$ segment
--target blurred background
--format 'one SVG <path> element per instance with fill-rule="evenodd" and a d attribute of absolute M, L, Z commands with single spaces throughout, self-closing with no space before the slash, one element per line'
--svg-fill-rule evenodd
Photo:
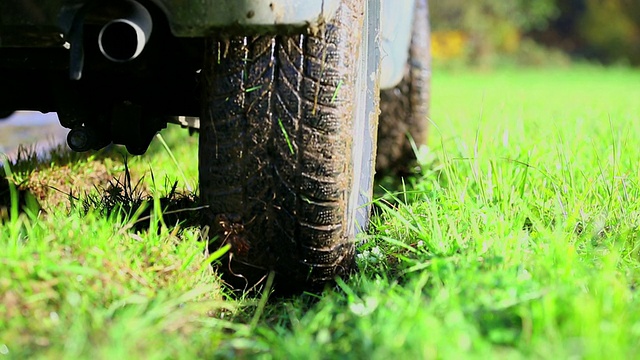
<path fill-rule="evenodd" d="M 511 64 L 522 66 L 567 66 L 574 62 L 595 62 L 607 65 L 640 66 L 640 0 L 430 0 L 432 35 L 432 46 L 434 65 L 447 67 L 464 66 L 491 67 Z"/>

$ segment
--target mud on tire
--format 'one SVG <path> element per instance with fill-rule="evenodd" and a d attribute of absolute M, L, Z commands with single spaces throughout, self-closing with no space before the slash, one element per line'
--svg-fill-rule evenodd
<path fill-rule="evenodd" d="M 347 274 L 353 267 L 354 242 L 347 229 L 353 220 L 349 209 L 355 208 L 350 202 L 354 176 L 351 166 L 354 121 L 356 62 L 362 28 L 364 0 L 348 0 L 343 2 L 335 18 L 314 35 L 239 37 L 210 39 L 207 45 L 204 74 L 206 79 L 199 148 L 201 199 L 210 206 L 209 221 L 218 240 L 212 246 L 216 248 L 228 243 L 231 248 L 228 264 L 221 267 L 229 281 L 242 288 L 257 283 L 271 270 L 276 270 L 279 286 L 289 288 L 316 287 L 338 275 Z"/>

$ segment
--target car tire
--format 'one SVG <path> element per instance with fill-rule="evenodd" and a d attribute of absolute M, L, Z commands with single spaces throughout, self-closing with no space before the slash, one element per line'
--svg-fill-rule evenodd
<path fill-rule="evenodd" d="M 348 275 L 354 267 L 355 237 L 365 227 L 368 220 L 375 160 L 375 135 L 378 97 L 361 94 L 378 94 L 378 91 L 363 91 L 377 83 L 370 72 L 377 71 L 376 55 L 363 57 L 362 47 L 365 0 L 343 0 L 334 18 L 313 33 L 302 35 L 212 38 L 208 41 L 203 72 L 204 77 L 203 111 L 201 117 L 199 147 L 200 197 L 209 208 L 207 220 L 218 239 L 210 246 L 216 249 L 229 244 L 229 256 L 221 268 L 225 279 L 235 287 L 248 288 L 260 283 L 271 270 L 275 273 L 277 286 L 283 290 L 316 289 L 338 276 Z"/>
<path fill-rule="evenodd" d="M 415 158 L 415 151 L 411 141 L 420 146 L 426 142 L 428 126 L 431 69 L 430 38 L 430 31 L 427 0 L 416 0 L 416 9 L 414 13 L 412 36 L 409 52 L 409 57 L 404 76 L 400 83 L 393 88 L 382 90 L 380 97 L 380 112 L 378 132 L 378 149 L 376 165 L 377 174 L 404 174 L 410 172 L 410 167 Z"/>

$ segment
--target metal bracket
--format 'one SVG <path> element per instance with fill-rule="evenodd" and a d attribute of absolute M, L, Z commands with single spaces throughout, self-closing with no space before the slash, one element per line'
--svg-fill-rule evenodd
<path fill-rule="evenodd" d="M 81 80 L 84 64 L 84 43 L 83 45 L 84 37 L 84 24 L 85 12 L 83 7 L 77 13 L 71 26 L 69 33 L 70 58 L 69 71 L 70 80 Z"/>

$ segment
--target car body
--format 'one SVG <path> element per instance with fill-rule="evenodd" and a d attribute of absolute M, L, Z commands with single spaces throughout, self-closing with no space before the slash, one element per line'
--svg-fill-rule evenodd
<path fill-rule="evenodd" d="M 354 267 L 357 237 L 368 226 L 375 170 L 398 170 L 413 157 L 413 147 L 424 142 L 428 112 L 430 67 L 428 11 L 426 0 L 5 0 L 0 2 L 0 118 L 17 110 L 56 112 L 62 126 L 70 129 L 66 141 L 75 152 L 99 149 L 111 143 L 125 145 L 130 154 L 144 154 L 155 134 L 171 122 L 198 128 L 199 193 L 205 221 L 219 241 L 214 246 L 230 245 L 227 270 L 230 278 L 258 285 L 270 270 L 292 288 L 317 288 L 339 276 L 348 275 Z"/>
<path fill-rule="evenodd" d="M 87 41 L 97 42 L 94 31 L 86 31 L 87 28 L 102 26 L 122 16 L 122 5 L 131 1 L 49 0 L 45 1 L 25 0 L 5 0 L 0 3 L 0 75 L 5 80 L 3 87 L 16 89 L 13 95 L 0 100 L 0 114 L 9 114 L 15 110 L 58 111 L 57 100 L 51 99 L 32 88 L 42 81 L 15 72 L 34 70 L 40 76 L 48 70 L 58 70 L 68 66 L 71 80 L 79 80 L 87 63 L 93 57 L 84 55 Z M 195 1 L 173 0 L 150 0 L 137 2 L 150 14 L 154 29 L 147 35 L 196 40 L 186 47 L 198 47 L 197 40 L 219 32 L 242 34 L 269 33 L 287 33 L 316 28 L 334 15 L 340 0 L 211 0 Z M 379 36 L 382 49 L 382 62 L 380 84 L 382 89 L 392 88 L 400 81 L 406 61 L 411 32 L 411 21 L 415 0 L 381 0 L 381 32 L 372 36 Z M 172 115 L 193 115 L 193 111 L 184 111 L 180 114 L 175 111 L 168 111 Z M 72 121 L 63 121 L 63 126 L 71 125 Z M 175 51 L 170 46 L 166 51 Z M 184 65 L 177 61 L 173 65 Z M 184 53 L 185 59 L 191 55 Z"/>

